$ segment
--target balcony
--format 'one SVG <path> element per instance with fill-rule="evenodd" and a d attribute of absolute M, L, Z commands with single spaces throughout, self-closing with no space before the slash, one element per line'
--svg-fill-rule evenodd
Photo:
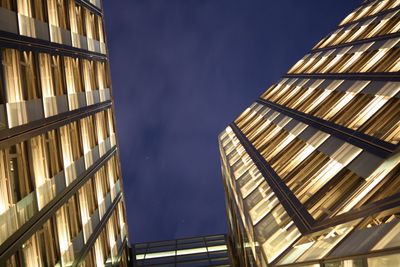
<path fill-rule="evenodd" d="M 111 145 L 112 147 L 116 145 L 116 140 L 115 133 L 112 133 L 109 138 L 110 138 Z"/>
<path fill-rule="evenodd" d="M 109 100 L 111 99 L 110 90 L 109 88 L 104 88 L 106 89 L 100 89 L 99 92 L 100 98 L 100 102 L 104 102 Z"/>
<path fill-rule="evenodd" d="M 100 53 L 105 54 L 106 54 L 106 44 L 104 42 L 100 42 Z"/>
<path fill-rule="evenodd" d="M 37 198 L 38 202 L 38 210 L 40 210 L 47 204 L 59 193 L 66 187 L 66 184 L 64 171 L 61 171 L 53 177 L 49 179 L 43 184 L 36 189 Z"/>
<path fill-rule="evenodd" d="M 78 33 L 76 33 L 72 32 L 71 34 L 72 40 L 72 44 L 74 47 L 86 50 L 88 50 L 88 44 L 87 39 L 86 37 L 81 35 Z"/>
<path fill-rule="evenodd" d="M 87 91 L 86 94 L 87 106 L 92 105 L 100 102 L 100 95 L 98 90 L 93 90 L 95 91 Z"/>
<path fill-rule="evenodd" d="M 83 228 L 84 238 L 84 242 L 86 243 L 89 238 L 93 232 L 93 231 L 100 222 L 99 211 L 97 208 L 91 215 L 88 221 L 84 224 Z"/>
<path fill-rule="evenodd" d="M 101 1 L 99 0 L 90 0 L 90 4 L 91 3 L 100 9 L 101 9 Z"/>
<path fill-rule="evenodd" d="M 49 27 L 48 23 L 20 14 L 18 14 L 19 27 L 19 31 L 21 35 L 23 35 L 48 41 L 50 40 Z"/>
<path fill-rule="evenodd" d="M 34 215 L 37 211 L 36 200 L 36 196 L 35 192 L 31 192 L 31 193 L 15 204 L 13 204 L 10 208 L 0 215 L 0 244 L 1 244 Z"/>
<path fill-rule="evenodd" d="M 41 185 L 17 203 L 12 205 L 0 215 L 0 244 L 1 244 L 37 213 L 41 210 L 80 175 L 85 171 L 85 166 L 84 157 L 82 157 L 77 160 Z M 101 218 L 109 208 L 113 201 L 120 191 L 119 180 L 113 186 L 112 192 L 109 192 L 99 205 L 99 208 L 103 210 L 100 216 L 98 208 L 91 217 L 90 222 L 90 226 L 86 225 L 86 231 L 92 231 L 97 225 Z M 80 250 L 84 241 L 78 241 L 84 238 L 82 237 L 76 237 L 73 242 L 73 251 Z M 98 153 L 98 146 L 90 152 L 95 155 Z"/>
<path fill-rule="evenodd" d="M 89 168 L 95 162 L 100 158 L 99 150 L 99 146 L 97 146 L 93 148 L 84 155 L 85 163 L 86 168 Z"/>
<path fill-rule="evenodd" d="M 93 40 L 94 51 L 97 53 L 101 53 L 100 42 L 96 40 Z"/>
<path fill-rule="evenodd" d="M 86 243 L 93 231 L 97 226 L 100 222 L 100 221 L 111 206 L 113 201 L 115 200 L 115 196 L 113 200 L 111 197 L 110 192 L 108 192 L 106 196 L 102 199 L 101 203 L 98 204 L 98 208 L 94 211 L 89 220 L 84 224 L 83 229 L 85 240 L 84 238 L 85 242 Z"/>
<path fill-rule="evenodd" d="M 99 215 L 100 219 L 103 218 L 104 215 L 108 209 L 111 205 L 111 197 L 110 193 L 111 192 L 107 193 L 107 194 L 99 205 L 98 209 L 99 211 Z"/>
<path fill-rule="evenodd" d="M 7 108 L 8 120 L 9 128 L 11 128 L 37 120 L 44 118 L 43 109 L 43 105 L 41 99 L 35 99 L 33 100 L 26 101 L 11 103 L 6 104 Z"/>
<path fill-rule="evenodd" d="M 5 105 L 1 104 L 0 105 L 0 130 L 1 130 L 7 127 L 6 118 Z"/>
<path fill-rule="evenodd" d="M 65 112 L 69 111 L 68 110 L 67 96 L 65 95 L 59 95 L 61 96 L 57 96 L 47 97 L 43 98 L 45 117 L 49 117 Z"/>
<path fill-rule="evenodd" d="M 80 93 L 76 93 L 68 94 L 69 110 L 73 110 L 81 108 L 86 106 L 86 97 L 85 92 L 78 92 Z"/>
<path fill-rule="evenodd" d="M 99 153 L 100 157 L 104 155 L 105 153 L 111 149 L 111 142 L 110 138 L 108 138 L 104 140 L 99 144 Z"/>
<path fill-rule="evenodd" d="M 16 12 L 9 10 L 5 8 L 0 7 L 0 30 L 3 31 L 10 32 L 16 34 L 18 34 L 18 28 L 17 17 Z"/>
<path fill-rule="evenodd" d="M 120 180 L 116 180 L 118 181 L 112 186 L 110 192 L 112 200 L 113 198 L 114 200 L 116 196 L 121 192 L 120 185 Z"/>
<path fill-rule="evenodd" d="M 88 50 L 93 52 L 95 51 L 94 42 L 95 40 L 91 38 L 87 37 Z"/>
<path fill-rule="evenodd" d="M 65 171 L 66 183 L 67 186 L 71 183 L 81 174 L 85 171 L 85 161 L 83 156 L 68 166 L 65 167 Z"/>
<path fill-rule="evenodd" d="M 70 46 L 72 45 L 71 32 L 58 26 L 50 25 L 50 33 L 51 41 L 57 43 L 66 45 Z"/>

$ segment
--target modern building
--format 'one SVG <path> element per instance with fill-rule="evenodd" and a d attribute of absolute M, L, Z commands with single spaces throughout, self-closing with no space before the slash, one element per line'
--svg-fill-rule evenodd
<path fill-rule="evenodd" d="M 135 262 L 134 266 L 148 266 L 173 267 L 177 266 L 181 267 L 222 266 L 230 267 L 229 251 L 226 242 L 226 235 L 212 235 L 210 236 L 206 236 L 165 241 L 155 242 L 138 243 L 133 246 L 133 253 L 135 258 Z"/>
<path fill-rule="evenodd" d="M 0 118 L 0 266 L 127 266 L 129 260 L 126 219 L 115 130 L 109 69 L 102 10 L 100 0 L 0 0 Z"/>
<path fill-rule="evenodd" d="M 235 265 L 240 266 L 377 267 L 389 267 L 400 266 L 400 59 L 400 0 L 366 0 L 338 25 L 337 29 L 321 40 L 276 83 L 271 86 L 248 108 L 220 134 L 219 141 L 229 220 L 230 240 L 236 249 Z"/>

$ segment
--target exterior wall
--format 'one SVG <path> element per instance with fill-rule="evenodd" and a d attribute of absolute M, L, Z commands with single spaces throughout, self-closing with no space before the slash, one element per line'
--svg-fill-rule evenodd
<path fill-rule="evenodd" d="M 400 1 L 377 0 L 365 1 L 342 21 L 337 29 L 317 43 L 311 51 L 294 65 L 282 79 L 272 86 L 219 135 L 219 143 L 227 203 L 231 239 L 239 266 L 400 266 L 400 219 L 399 214 L 400 184 L 400 108 L 399 15 Z"/>
<path fill-rule="evenodd" d="M 0 266 L 7 266 L 125 266 L 129 265 L 128 235 L 118 154 L 108 59 L 103 24 L 103 11 L 99 0 L 5 0 L 0 3 L 0 124 Z"/>

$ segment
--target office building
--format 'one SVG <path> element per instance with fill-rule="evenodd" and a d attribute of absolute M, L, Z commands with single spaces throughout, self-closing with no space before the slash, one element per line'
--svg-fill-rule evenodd
<path fill-rule="evenodd" d="M 319 42 L 278 81 L 270 87 L 220 134 L 219 142 L 227 205 L 230 234 L 230 240 L 236 249 L 235 266 L 379 267 L 391 267 L 400 266 L 400 77 L 400 0 L 375 0 L 360 2 L 359 6 L 341 22 L 335 30 Z"/>
<path fill-rule="evenodd" d="M 114 121 L 114 115 L 102 9 L 100 0 L 0 0 L 0 9 L 0 195 L 0 266 L 127 266 L 129 260 L 126 219 Z"/>
<path fill-rule="evenodd" d="M 213 235 L 211 236 L 206 236 L 165 241 L 155 242 L 138 243 L 133 246 L 133 252 L 135 259 L 135 266 L 148 266 L 173 267 L 177 266 L 182 267 L 219 266 L 221 267 L 230 266 L 229 251 L 226 242 L 226 235 Z"/>

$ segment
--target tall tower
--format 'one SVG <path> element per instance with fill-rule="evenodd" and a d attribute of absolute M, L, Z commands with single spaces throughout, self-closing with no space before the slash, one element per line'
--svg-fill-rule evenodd
<path fill-rule="evenodd" d="M 0 266 L 118 266 L 126 266 L 129 258 L 127 247 L 127 227 L 115 131 L 112 96 L 102 10 L 100 0 L 0 0 L 0 7 L 0 167 Z"/>
<path fill-rule="evenodd" d="M 342 266 L 351 267 L 400 266 L 400 74 L 400 0 L 375 0 L 364 2 L 343 20 L 335 30 L 315 45 L 311 51 L 295 64 L 281 80 L 271 86 L 248 108 L 220 134 L 219 141 L 230 231 L 230 241 L 236 249 L 236 259 L 238 266 Z"/>

